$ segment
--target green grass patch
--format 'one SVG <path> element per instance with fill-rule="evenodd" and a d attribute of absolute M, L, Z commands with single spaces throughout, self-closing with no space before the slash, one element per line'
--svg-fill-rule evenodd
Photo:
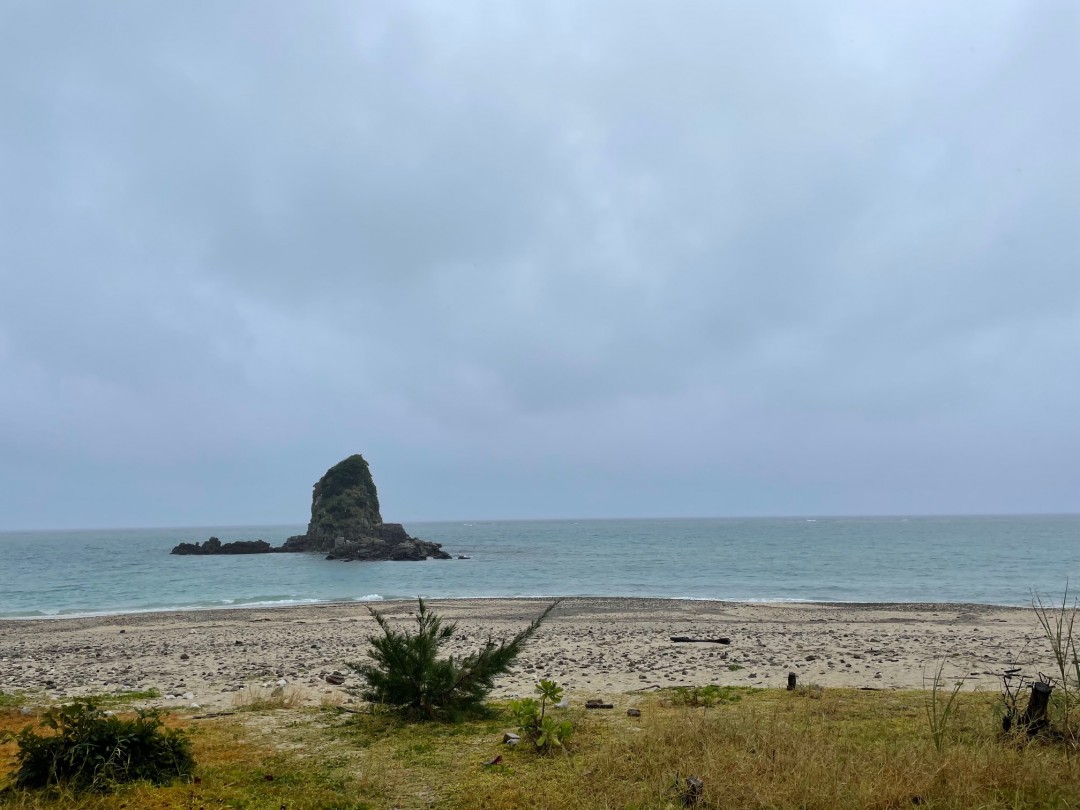
<path fill-rule="evenodd" d="M 12 693 L 6 693 L 0 690 L 0 711 L 5 711 L 17 710 L 27 703 L 28 698 L 27 693 L 23 691 L 19 691 Z"/>
<path fill-rule="evenodd" d="M 692 707 L 708 707 L 720 704 L 737 702 L 745 696 L 756 691 L 751 687 L 723 686 L 712 684 L 698 687 L 675 687 L 663 692 L 672 705 Z"/>

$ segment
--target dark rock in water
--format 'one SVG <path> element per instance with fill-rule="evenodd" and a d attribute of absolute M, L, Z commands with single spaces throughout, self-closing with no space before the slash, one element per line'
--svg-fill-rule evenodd
<path fill-rule="evenodd" d="M 326 559 L 347 560 L 370 560 L 420 561 L 430 557 L 441 559 L 451 559 L 450 555 L 442 551 L 439 544 L 419 540 L 408 535 L 400 524 L 388 524 L 384 523 L 370 528 L 366 533 L 349 539 L 343 536 L 336 538 Z"/>
<path fill-rule="evenodd" d="M 367 463 L 359 454 L 349 457 L 330 468 L 314 486 L 310 520 L 306 534 L 289 537 L 281 547 L 274 548 L 264 541 L 241 541 L 223 544 L 215 537 L 202 544 L 181 543 L 173 549 L 173 554 L 223 554 L 285 552 L 321 552 L 330 560 L 361 561 L 389 560 L 418 561 L 429 558 L 450 559 L 451 555 L 443 551 L 440 544 L 419 540 L 408 535 L 400 524 L 383 523 L 379 508 L 377 491 Z"/>
<path fill-rule="evenodd" d="M 383 523 L 379 508 L 377 491 L 367 463 L 360 455 L 353 455 L 330 468 L 314 486 L 310 520 L 306 534 L 289 537 L 281 548 L 285 551 L 315 551 L 327 554 L 327 559 L 342 560 L 387 560 L 418 561 L 428 558 L 449 559 L 450 555 L 441 550 L 440 544 L 423 541 L 409 536 L 400 524 Z"/>
<path fill-rule="evenodd" d="M 245 540 L 223 543 L 216 537 L 211 537 L 204 543 L 180 543 L 172 549 L 172 554 L 185 555 L 240 554 L 248 554 L 267 553 L 277 550 L 264 540 Z"/>

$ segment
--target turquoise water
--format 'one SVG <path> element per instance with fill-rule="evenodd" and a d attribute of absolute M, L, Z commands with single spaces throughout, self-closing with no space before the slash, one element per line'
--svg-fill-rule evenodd
<path fill-rule="evenodd" d="M 451 553 L 471 556 L 469 560 L 369 563 L 341 563 L 301 554 L 200 558 L 169 555 L 172 545 L 216 535 L 223 540 L 262 538 L 275 543 L 304 530 L 302 526 L 264 526 L 0 533 L 0 617 L 20 617 L 398 598 L 584 595 L 701 598 L 747 601 L 962 602 L 1010 605 L 1028 604 L 1033 590 L 1059 594 L 1067 580 L 1080 581 L 1080 516 L 999 517 L 828 518 L 545 521 L 407 524 L 410 534 L 441 543 Z"/>

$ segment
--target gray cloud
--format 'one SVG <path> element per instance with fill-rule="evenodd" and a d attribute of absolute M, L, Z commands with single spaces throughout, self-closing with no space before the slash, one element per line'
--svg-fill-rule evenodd
<path fill-rule="evenodd" d="M 0 13 L 0 512 L 10 526 L 303 520 L 309 483 L 336 458 L 359 449 L 371 458 L 390 515 L 407 518 L 591 515 L 1030 511 L 1076 511 L 1080 342 L 1079 117 L 1072 100 L 1080 16 L 1071 3 L 928 7 L 659 5 L 622 3 L 511 8 L 499 4 L 257 5 L 9 4 Z"/>

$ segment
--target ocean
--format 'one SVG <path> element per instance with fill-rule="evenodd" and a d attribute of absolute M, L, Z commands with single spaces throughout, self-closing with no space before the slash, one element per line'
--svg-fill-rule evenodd
<path fill-rule="evenodd" d="M 1080 584 L 1080 515 L 1062 516 L 882 517 L 431 522 L 405 524 L 411 535 L 443 544 L 448 553 L 470 557 L 464 560 L 372 563 L 325 561 L 320 555 L 296 554 L 202 557 L 170 555 L 172 546 L 181 541 L 264 539 L 275 544 L 304 530 L 304 526 L 251 526 L 0 533 L 0 618 L 24 618 L 203 608 L 258 606 L 425 597 L 510 597 L 578 595 L 769 601 L 968 603 L 1027 606 L 1034 592 L 1059 596 L 1069 580 Z"/>

